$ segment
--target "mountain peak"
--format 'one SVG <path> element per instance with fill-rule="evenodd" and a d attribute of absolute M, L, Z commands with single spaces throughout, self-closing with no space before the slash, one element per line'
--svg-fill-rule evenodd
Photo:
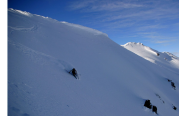
<path fill-rule="evenodd" d="M 142 43 L 129 42 L 124 45 L 120 45 L 132 52 L 138 55 L 151 62 L 159 65 L 162 66 L 167 67 L 165 68 L 169 67 L 173 69 L 174 67 L 174 70 L 179 69 L 179 60 L 176 56 L 171 53 L 167 52 L 158 52 L 158 51 L 151 48 L 142 44 Z"/>
<path fill-rule="evenodd" d="M 121 46 L 135 45 L 143 45 L 143 43 L 137 42 L 139 43 L 133 42 L 129 42 Z"/>

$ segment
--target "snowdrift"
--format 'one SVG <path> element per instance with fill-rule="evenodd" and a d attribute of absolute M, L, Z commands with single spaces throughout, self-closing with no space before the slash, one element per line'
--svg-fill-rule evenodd
<path fill-rule="evenodd" d="M 145 100 L 150 100 L 151 104 L 156 106 L 158 115 L 165 116 L 179 116 L 179 111 L 173 107 L 179 108 L 179 78 L 179 73 L 168 68 L 164 68 L 148 61 L 129 51 L 109 39 L 107 35 L 99 31 L 78 25 L 65 22 L 60 22 L 56 20 L 22 11 L 10 9 L 8 11 L 8 115 L 11 116 L 89 116 L 116 116 L 120 115 L 127 116 L 148 116 L 157 115 L 152 110 L 144 106 Z M 74 78 L 71 74 L 67 73 L 73 68 L 77 69 L 79 79 Z M 175 84 L 175 89 L 172 85 L 171 82 Z"/>

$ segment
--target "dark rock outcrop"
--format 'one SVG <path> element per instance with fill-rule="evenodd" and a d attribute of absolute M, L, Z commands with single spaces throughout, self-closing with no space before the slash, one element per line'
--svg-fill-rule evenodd
<path fill-rule="evenodd" d="M 177 110 L 177 107 L 173 106 L 173 109 L 176 110 Z"/>
<path fill-rule="evenodd" d="M 152 108 L 152 106 L 150 102 L 150 100 L 146 100 L 144 104 L 144 106 L 150 109 Z"/>
<path fill-rule="evenodd" d="M 144 106 L 150 109 L 153 109 L 151 110 L 157 114 L 157 107 L 153 105 L 151 105 L 150 100 L 146 100 L 144 104 Z"/>
<path fill-rule="evenodd" d="M 157 115 L 157 108 L 158 107 L 154 106 L 152 107 L 152 111 L 156 113 Z"/>

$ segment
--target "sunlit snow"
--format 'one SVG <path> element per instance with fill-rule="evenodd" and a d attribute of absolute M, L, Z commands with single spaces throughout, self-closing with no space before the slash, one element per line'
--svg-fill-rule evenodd
<path fill-rule="evenodd" d="M 162 116 L 178 116 L 179 112 L 178 109 L 174 110 L 173 107 L 179 108 L 179 69 L 171 64 L 161 64 L 166 60 L 163 59 L 164 53 L 160 55 L 160 59 L 155 59 L 155 57 L 147 57 L 155 61 L 155 64 L 137 55 L 114 42 L 104 34 L 96 30 L 81 26 L 76 26 L 75 24 L 60 22 L 51 18 L 47 18 L 29 13 L 30 17 L 27 15 L 21 15 L 27 12 L 12 9 L 8 9 L 8 14 L 8 115 L 11 116 L 121 116 L 151 116 L 156 115 L 152 110 L 145 107 L 144 106 L 145 101 L 149 99 L 152 105 L 156 105 L 158 115 Z M 76 69 L 80 79 L 77 79 L 68 73 L 72 68 Z M 145 49 L 139 54 L 149 54 L 149 56 L 155 56 L 158 58 L 154 53 Z M 171 82 L 174 82 L 176 88 L 172 87 Z M 171 61 L 174 59 L 166 58 Z"/>
<path fill-rule="evenodd" d="M 179 58 L 176 56 L 168 52 L 158 52 L 158 51 L 146 46 L 141 43 L 130 42 L 123 45 L 122 45 L 123 47 L 136 54 L 151 62 L 156 64 L 162 67 L 167 68 L 170 70 L 178 72 L 179 68 Z"/>

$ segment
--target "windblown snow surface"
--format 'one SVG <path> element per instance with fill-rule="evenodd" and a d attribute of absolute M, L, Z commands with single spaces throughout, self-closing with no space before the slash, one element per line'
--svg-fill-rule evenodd
<path fill-rule="evenodd" d="M 174 110 L 173 107 L 179 108 L 179 68 L 174 70 L 168 65 L 162 67 L 156 64 L 152 63 L 133 53 L 109 39 L 107 35 L 99 31 L 82 26 L 65 22 L 60 22 L 50 18 L 41 16 L 18 10 L 8 9 L 8 115 L 11 116 L 120 116 L 151 116 L 155 115 L 166 116 L 178 116 L 179 112 L 178 109 Z M 150 99 L 151 104 L 156 106 L 158 114 L 156 114 L 150 109 L 144 107 L 145 100 Z M 67 73 L 73 68 L 77 69 L 79 79 L 74 78 L 71 74 Z M 176 88 L 171 86 L 171 82 L 175 84 Z M 158 59 L 159 61 L 164 59 Z"/>

